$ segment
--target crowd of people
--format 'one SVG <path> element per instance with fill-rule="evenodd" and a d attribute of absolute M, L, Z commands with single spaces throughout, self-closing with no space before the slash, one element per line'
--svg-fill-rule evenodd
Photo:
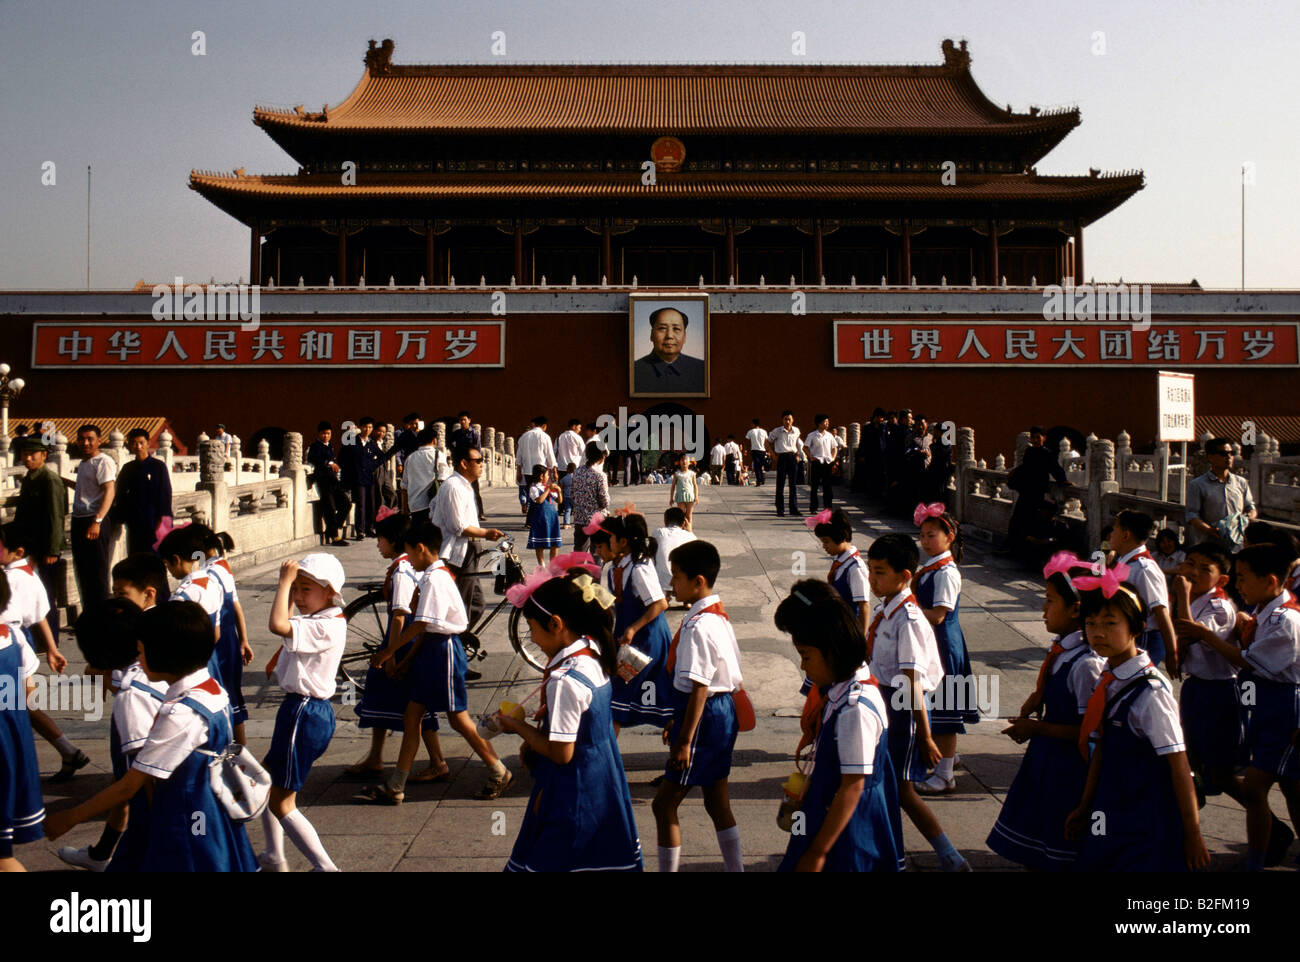
<path fill-rule="evenodd" d="M 680 458 L 659 530 L 631 505 L 610 511 L 604 447 L 572 421 L 561 460 L 539 417 L 520 441 L 520 500 L 539 565 L 506 593 L 549 661 L 537 691 L 476 720 L 468 714 L 468 667 L 459 635 L 479 618 L 478 545 L 505 537 L 483 519 L 476 490 L 485 458 L 465 414 L 447 453 L 413 415 L 394 454 L 399 504 L 353 515 L 358 537 L 370 534 L 384 560 L 388 623 L 355 714 L 373 741 L 345 776 L 366 782 L 357 803 L 402 805 L 408 783 L 449 778 L 438 734 L 441 714 L 487 769 L 477 800 L 497 800 L 515 780 L 494 740 L 517 735 L 534 785 L 507 870 L 642 870 L 644 861 L 617 739 L 627 726 L 661 729 L 668 750 L 653 802 L 659 870 L 676 871 L 682 854 L 679 806 L 700 785 L 725 869 L 742 871 L 741 828 L 729 802 L 728 779 L 738 735 L 755 727 L 717 549 L 689 530 L 700 487 L 687 458 Z M 1217 440 L 1189 546 L 1139 511 L 1119 511 L 1096 554 L 1055 551 L 1044 567 L 1043 622 L 1054 637 L 1032 693 L 1003 733 L 1028 747 L 987 842 L 993 851 L 1037 871 L 1201 870 L 1210 863 L 1197 814 L 1207 795 L 1223 794 L 1241 804 L 1249 870 L 1282 863 L 1295 834 L 1268 806 L 1269 789 L 1279 782 L 1294 827 L 1300 820 L 1300 549 L 1286 529 L 1255 520 L 1249 494 L 1221 475 Z M 90 672 L 115 694 L 109 739 L 116 781 L 76 807 L 45 814 L 32 739 L 35 731 L 59 748 L 69 778 L 83 756 L 41 712 L 0 712 L 0 745 L 13 776 L 0 786 L 0 869 L 20 869 L 12 845 L 62 835 L 81 821 L 107 816 L 99 841 L 59 856 L 89 870 L 287 871 L 286 836 L 320 872 L 337 869 L 295 796 L 334 736 L 336 677 L 345 641 L 342 563 L 324 552 L 283 564 L 267 627 L 277 646 L 265 668 L 284 690 L 269 751 L 258 765 L 269 786 L 261 818 L 266 848 L 254 855 L 241 819 L 211 786 L 209 756 L 245 742 L 242 670 L 257 659 L 229 565 L 230 537 L 191 523 L 168 528 L 150 550 L 133 552 L 109 572 L 111 597 L 90 600 L 74 631 Z M 830 561 L 826 578 L 798 580 L 774 613 L 774 628 L 789 636 L 805 678 L 795 774 L 785 783 L 779 821 L 791 834 L 782 870 L 901 871 L 905 866 L 901 821 L 906 814 L 948 871 L 970 871 L 925 797 L 955 794 L 960 736 L 980 719 L 961 615 L 962 526 L 940 499 L 913 506 L 915 534 L 887 533 L 859 551 L 848 514 L 831 506 L 821 469 L 808 471 L 825 506 L 805 520 Z M 28 556 L 54 551 L 52 526 L 29 523 L 0 527 L 0 671 L 33 684 L 36 633 L 53 672 L 67 666 L 47 623 L 50 601 Z M 779 510 L 799 462 L 832 465 L 840 453 L 823 416 L 805 440 L 788 413 L 749 450 L 775 456 Z M 115 493 L 88 436 L 78 490 L 84 539 L 107 515 Z M 339 483 L 358 455 L 334 450 L 322 425 L 317 484 Z M 560 516 L 571 507 L 574 550 L 559 554 Z M 910 475 L 891 475 L 883 447 L 878 497 Z M 676 634 L 668 629 L 669 598 L 687 609 Z M 395 763 L 384 765 L 386 733 L 401 734 Z M 190 832 L 193 813 L 203 812 L 208 830 Z M 422 743 L 430 763 L 413 772 Z"/>

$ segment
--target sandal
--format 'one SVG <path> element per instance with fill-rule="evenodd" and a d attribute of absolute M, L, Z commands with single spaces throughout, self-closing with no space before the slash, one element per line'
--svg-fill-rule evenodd
<path fill-rule="evenodd" d="M 361 802 L 396 806 L 402 804 L 406 793 L 394 791 L 386 782 L 375 785 L 369 786 L 355 795 L 354 799 Z"/>
<path fill-rule="evenodd" d="M 434 783 L 450 780 L 450 768 L 445 762 L 440 769 L 435 769 L 431 766 L 425 768 L 416 773 L 412 773 L 408 778 L 408 782 L 419 783 Z"/>
<path fill-rule="evenodd" d="M 358 764 L 345 767 L 338 781 L 347 782 L 370 782 L 383 780 L 385 770 L 381 768 L 372 768 Z"/>
<path fill-rule="evenodd" d="M 500 776 L 491 774 L 481 789 L 472 797 L 477 800 L 492 800 L 498 798 L 503 794 L 513 781 L 513 777 L 507 768 Z"/>
<path fill-rule="evenodd" d="M 83 750 L 78 749 L 74 755 L 63 757 L 60 769 L 48 779 L 51 783 L 58 783 L 69 781 L 77 771 L 86 766 L 90 760 Z"/>

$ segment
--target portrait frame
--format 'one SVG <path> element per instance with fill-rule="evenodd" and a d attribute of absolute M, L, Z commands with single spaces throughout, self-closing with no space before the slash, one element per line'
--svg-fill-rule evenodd
<path fill-rule="evenodd" d="M 629 295 L 628 320 L 628 356 L 629 396 L 633 398 L 708 398 L 710 394 L 711 362 L 711 318 L 708 292 L 675 292 L 634 293 Z M 658 382 L 660 378 L 656 372 L 662 362 L 655 352 L 650 330 L 650 316 L 662 308 L 674 308 L 687 319 L 684 344 L 675 365 L 685 362 L 687 366 L 682 369 L 689 383 L 686 390 L 665 390 Z"/>

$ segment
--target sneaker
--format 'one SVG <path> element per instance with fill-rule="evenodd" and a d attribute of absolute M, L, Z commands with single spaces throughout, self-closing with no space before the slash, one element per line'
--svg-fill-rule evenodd
<path fill-rule="evenodd" d="M 913 786 L 919 795 L 949 795 L 957 793 L 955 777 L 951 777 L 945 780 L 936 774 L 922 782 L 913 782 Z"/>
<path fill-rule="evenodd" d="M 492 800 L 500 797 L 513 781 L 513 775 L 506 769 L 499 775 L 490 775 L 480 790 L 473 797 L 477 800 Z"/>
<path fill-rule="evenodd" d="M 290 870 L 286 858 L 277 858 L 268 851 L 257 854 L 257 861 L 262 871 L 267 872 L 289 872 Z"/>
<path fill-rule="evenodd" d="M 83 751 L 79 750 L 72 756 L 65 756 L 62 761 L 62 766 L 55 774 L 50 777 L 49 781 L 53 783 L 65 782 L 71 780 L 75 773 L 89 763 L 90 759 Z"/>
<path fill-rule="evenodd" d="M 1267 847 L 1265 861 L 1265 867 L 1274 867 L 1282 864 L 1285 859 L 1287 851 L 1295 836 L 1292 830 L 1274 815 Z"/>
<path fill-rule="evenodd" d="M 75 866 L 85 868 L 92 872 L 101 873 L 105 871 L 109 863 L 110 859 L 98 860 L 91 857 L 89 847 L 79 849 L 65 846 L 58 849 L 57 856 L 66 863 Z"/>

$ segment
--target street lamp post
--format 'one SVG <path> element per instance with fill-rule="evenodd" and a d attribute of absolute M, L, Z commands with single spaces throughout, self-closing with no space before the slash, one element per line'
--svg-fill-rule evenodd
<path fill-rule="evenodd" d="M 9 433 L 9 427 L 8 414 L 10 401 L 21 393 L 25 386 L 25 381 L 21 378 L 9 378 L 11 367 L 6 363 L 0 363 L 0 436 L 7 440 Z"/>

